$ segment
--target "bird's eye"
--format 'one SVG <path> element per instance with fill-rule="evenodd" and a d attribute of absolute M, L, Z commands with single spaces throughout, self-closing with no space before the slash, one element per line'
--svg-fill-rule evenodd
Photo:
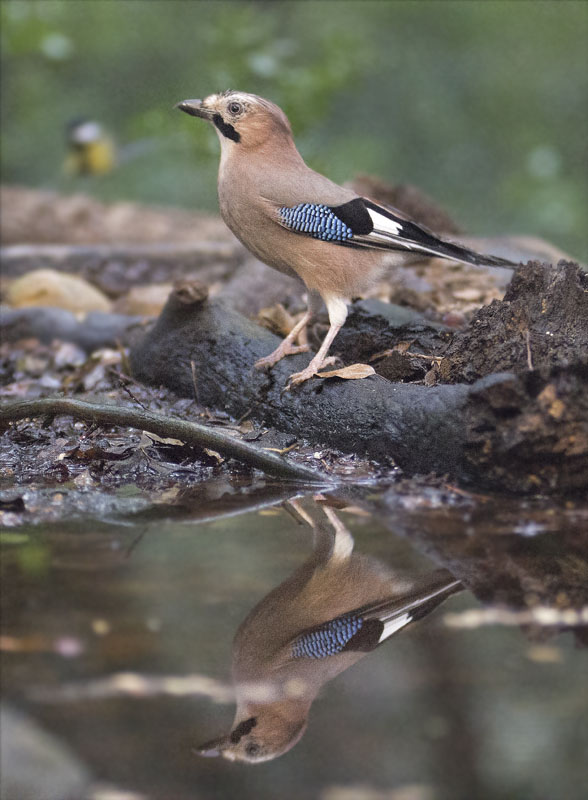
<path fill-rule="evenodd" d="M 247 755 L 251 757 L 255 756 L 259 753 L 260 749 L 260 745 L 254 742 L 251 742 L 246 745 L 245 750 Z"/>
<path fill-rule="evenodd" d="M 233 101 L 229 104 L 228 109 L 231 114 L 236 115 L 240 114 L 241 113 L 243 109 L 241 103 Z"/>

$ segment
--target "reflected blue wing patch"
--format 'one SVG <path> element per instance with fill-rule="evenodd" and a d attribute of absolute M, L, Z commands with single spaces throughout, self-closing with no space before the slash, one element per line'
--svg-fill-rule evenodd
<path fill-rule="evenodd" d="M 346 615 L 332 620 L 305 633 L 295 639 L 292 644 L 292 658 L 308 658 L 319 659 L 334 655 L 342 651 L 353 636 L 363 627 L 363 617 L 354 615 Z"/>

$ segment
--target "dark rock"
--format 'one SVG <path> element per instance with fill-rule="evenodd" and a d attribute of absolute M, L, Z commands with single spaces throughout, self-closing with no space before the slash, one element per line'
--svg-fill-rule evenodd
<path fill-rule="evenodd" d="M 0 710 L 2 735 L 0 739 L 1 744 L 2 780 L 2 800 L 68 800 L 79 800 L 87 795 L 90 784 L 90 773 L 86 767 L 64 742 L 40 727 L 33 719 L 10 707 L 5 706 Z"/>
<path fill-rule="evenodd" d="M 308 362 L 308 353 L 281 360 L 270 372 L 260 372 L 253 367 L 256 360 L 272 351 L 280 341 L 276 336 L 216 301 L 189 305 L 173 293 L 155 326 L 131 352 L 131 366 L 135 377 L 149 384 L 164 385 L 184 396 L 194 396 L 193 363 L 199 403 L 224 410 L 238 418 L 249 411 L 251 418 L 309 440 L 382 459 L 394 459 L 411 472 L 459 471 L 462 443 L 462 411 L 468 392 L 468 387 L 426 387 L 391 383 L 378 375 L 359 381 L 327 380 L 316 379 L 286 393 L 282 393 L 290 374 L 305 367 Z"/>
<path fill-rule="evenodd" d="M 404 536 L 431 560 L 449 570 L 471 590 L 482 603 L 518 611 L 531 611 L 537 606 L 551 608 L 554 615 L 564 612 L 556 626 L 526 626 L 526 632 L 535 639 L 543 639 L 567 628 L 565 617 L 566 612 L 576 613 L 588 604 L 588 547 L 583 500 L 561 502 L 539 497 L 522 504 L 519 498 L 502 495 L 479 496 L 456 492 L 441 480 L 423 489 L 422 480 L 405 480 L 374 500 L 371 507 L 383 524 L 397 535 Z M 588 626 L 573 627 L 577 640 L 585 645 Z"/>
<path fill-rule="evenodd" d="M 479 380 L 472 388 L 465 411 L 466 440 L 463 463 L 471 474 L 483 477 L 483 484 L 496 489 L 506 488 L 516 492 L 557 491 L 564 487 L 569 491 L 583 491 L 588 485 L 588 359 L 582 364 L 524 373 L 520 375 L 492 376 Z"/>
<path fill-rule="evenodd" d="M 431 365 L 431 360 L 421 359 L 418 355 L 437 356 L 444 352 L 451 335 L 450 329 L 439 323 L 425 320 L 421 314 L 405 307 L 372 299 L 357 302 L 352 305 L 346 323 L 337 336 L 331 349 L 331 353 L 338 356 L 347 364 L 368 362 L 372 364 L 378 374 L 391 381 L 412 382 L 424 380 L 426 374 Z M 326 326 L 319 336 L 310 339 L 317 348 L 326 331 Z M 379 354 L 387 353 L 381 358 L 374 358 Z"/>
<path fill-rule="evenodd" d="M 233 272 L 231 276 L 220 289 L 218 295 L 228 306 L 244 314 L 253 317 L 262 309 L 273 305 L 279 302 L 287 304 L 288 297 L 298 299 L 306 290 L 301 281 L 272 269 L 254 258 L 249 258 Z"/>
<path fill-rule="evenodd" d="M 104 347 L 115 347 L 121 344 L 128 344 L 132 339 L 133 333 L 144 324 L 144 318 L 97 311 L 88 313 L 83 321 L 79 320 L 74 313 L 63 309 L 48 307 L 32 307 L 13 309 L 3 306 L 0 310 L 0 333 L 3 341 L 14 342 L 22 339 L 35 338 L 44 343 L 50 343 L 56 340 L 73 342 L 87 352 Z"/>

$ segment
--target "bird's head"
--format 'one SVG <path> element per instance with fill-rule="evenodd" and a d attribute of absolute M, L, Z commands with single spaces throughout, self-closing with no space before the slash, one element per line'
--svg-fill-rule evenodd
<path fill-rule="evenodd" d="M 295 709 L 288 704 L 276 703 L 262 706 L 248 712 L 256 714 L 235 722 L 229 734 L 210 741 L 196 748 L 195 753 L 207 757 L 222 756 L 229 760 L 253 764 L 271 760 L 283 755 L 297 743 L 306 729 L 308 708 L 306 704 Z"/>
<path fill-rule="evenodd" d="M 97 121 L 86 118 L 81 117 L 70 120 L 66 125 L 66 138 L 70 146 L 81 147 L 89 145 L 98 141 L 104 138 L 105 134 L 103 127 Z"/>
<path fill-rule="evenodd" d="M 228 91 L 211 95 L 203 100 L 191 99 L 180 102 L 175 107 L 191 115 L 205 119 L 215 126 L 222 146 L 238 146 L 243 149 L 256 148 L 263 144 L 271 137 L 282 136 L 291 139 L 292 135 L 289 122 L 283 111 L 276 105 L 256 95 L 235 91 Z"/>

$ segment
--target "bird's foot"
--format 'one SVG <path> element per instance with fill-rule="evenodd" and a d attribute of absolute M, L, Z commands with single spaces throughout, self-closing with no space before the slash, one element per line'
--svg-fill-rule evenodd
<path fill-rule="evenodd" d="M 289 391 L 294 386 L 300 385 L 316 375 L 321 370 L 327 366 L 333 365 L 337 360 L 337 356 L 330 356 L 320 360 L 313 359 L 308 366 L 302 371 L 291 375 L 284 391 Z"/>
<path fill-rule="evenodd" d="M 310 348 L 309 345 L 295 345 L 285 340 L 271 354 L 256 361 L 254 365 L 256 369 L 261 370 L 271 368 L 283 358 L 289 355 L 293 355 L 301 353 L 308 352 Z"/>

